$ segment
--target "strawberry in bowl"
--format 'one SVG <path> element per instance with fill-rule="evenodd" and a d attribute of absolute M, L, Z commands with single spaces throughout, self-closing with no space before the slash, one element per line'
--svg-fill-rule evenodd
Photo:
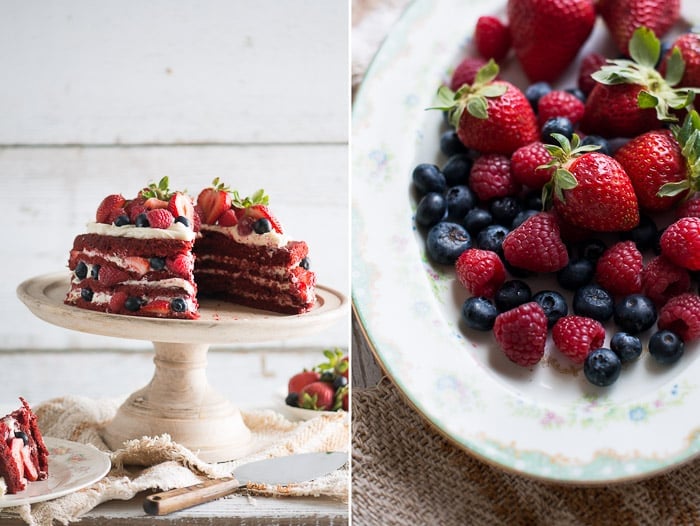
<path fill-rule="evenodd" d="M 310 418 L 324 412 L 347 411 L 349 390 L 348 382 L 349 372 L 349 365 L 348 358 L 340 349 L 336 348 L 332 350 L 324 350 L 323 354 L 326 360 L 310 369 L 305 369 L 291 377 L 288 382 L 285 403 L 288 408 L 293 408 L 298 416 L 305 418 Z"/>

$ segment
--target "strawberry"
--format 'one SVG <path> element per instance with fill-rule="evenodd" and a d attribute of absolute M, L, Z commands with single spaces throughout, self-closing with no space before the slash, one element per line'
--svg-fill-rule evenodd
<path fill-rule="evenodd" d="M 350 366 L 349 365 L 349 360 L 348 356 L 343 356 L 340 361 L 335 367 L 336 373 L 341 375 L 348 379 L 349 375 Z"/>
<path fill-rule="evenodd" d="M 136 256 L 129 256 L 124 259 L 124 266 L 130 271 L 140 276 L 142 276 L 147 273 L 150 269 L 150 264 L 148 259 Z"/>
<path fill-rule="evenodd" d="M 20 438 L 12 438 L 9 443 L 10 447 L 10 452 L 18 468 L 20 476 L 20 480 L 24 479 L 25 477 L 24 461 L 22 453 L 22 449 L 24 448 L 24 441 Z M 20 488 L 24 490 L 24 487 Z"/>
<path fill-rule="evenodd" d="M 658 326 L 659 330 L 669 330 L 675 333 L 685 342 L 688 342 L 700 338 L 700 297 L 692 293 L 684 293 L 672 298 L 660 309 L 658 319 Z"/>
<path fill-rule="evenodd" d="M 487 64 L 486 60 L 476 57 L 466 57 L 457 65 L 452 74 L 449 85 L 451 90 L 455 92 L 459 90 L 465 84 L 470 85 L 474 83 L 477 74 L 480 69 Z"/>
<path fill-rule="evenodd" d="M 482 16 L 478 18 L 475 28 L 474 38 L 477 50 L 482 57 L 486 59 L 493 59 L 499 63 L 507 54 L 511 45 L 510 29 L 497 18 L 493 16 Z"/>
<path fill-rule="evenodd" d="M 235 210 L 230 208 L 224 211 L 218 218 L 218 225 L 225 227 L 230 227 L 235 226 L 238 222 L 238 218 Z"/>
<path fill-rule="evenodd" d="M 661 236 L 660 240 L 661 252 L 665 257 L 680 267 L 690 270 L 700 270 L 700 218 L 694 217 L 684 217 L 669 225 Z"/>
<path fill-rule="evenodd" d="M 112 313 L 120 312 L 123 308 L 127 299 L 128 299 L 128 294 L 122 291 L 116 291 L 112 296 L 109 302 L 109 306 L 107 312 L 114 312 Z"/>
<path fill-rule="evenodd" d="M 545 212 L 540 212 L 527 219 L 519 226 L 508 234 L 503 241 L 503 251 L 506 261 L 515 267 L 536 272 L 555 272 L 566 266 L 568 262 L 568 252 L 560 237 L 559 227 L 556 219 L 552 214 Z"/>
<path fill-rule="evenodd" d="M 539 167 L 552 161 L 552 157 L 545 147 L 543 143 L 537 141 L 520 148 L 514 152 L 511 158 L 511 170 L 513 178 L 522 185 L 534 190 L 540 190 L 545 184 L 551 180 L 554 170 L 550 168 L 546 169 L 539 169 Z"/>
<path fill-rule="evenodd" d="M 538 102 L 537 111 L 538 124 L 541 126 L 549 119 L 557 117 L 566 117 L 575 125 L 580 121 L 584 114 L 585 106 L 583 102 L 576 96 L 568 92 L 561 90 L 552 90 L 541 97 Z"/>
<path fill-rule="evenodd" d="M 303 387 L 299 394 L 299 407 L 315 410 L 329 410 L 333 407 L 335 393 L 332 385 L 326 382 L 317 381 Z"/>
<path fill-rule="evenodd" d="M 493 328 L 495 339 L 507 357 L 516 364 L 527 367 L 537 364 L 544 354 L 547 335 L 547 318 L 541 306 L 535 302 L 528 302 L 498 315 L 495 320 Z"/>
<path fill-rule="evenodd" d="M 600 232 L 625 231 L 632 229 L 639 223 L 639 207 L 632 183 L 621 165 L 614 158 L 595 152 L 598 146 L 580 144 L 579 138 L 575 133 L 571 142 L 561 135 L 552 134 L 561 146 L 545 145 L 554 160 L 546 166 L 556 168 L 553 178 L 543 189 L 543 202 L 547 204 L 551 196 L 556 213 L 566 222 L 572 225 Z"/>
<path fill-rule="evenodd" d="M 190 197 L 181 192 L 175 192 L 170 198 L 168 205 L 168 209 L 174 218 L 182 217 L 186 217 L 189 222 L 190 226 L 193 226 L 195 215 L 195 211 L 194 206 Z"/>
<path fill-rule="evenodd" d="M 170 227 L 174 222 L 174 218 L 171 212 L 166 208 L 150 209 L 146 214 L 150 228 L 166 229 Z"/>
<path fill-rule="evenodd" d="M 319 381 L 321 375 L 316 371 L 309 371 L 305 370 L 291 377 L 288 383 L 288 393 L 300 393 L 303 388 L 308 385 L 314 382 Z"/>
<path fill-rule="evenodd" d="M 279 234 L 283 233 L 281 225 L 277 218 L 273 216 L 268 207 L 269 199 L 262 188 L 249 197 L 241 198 L 237 191 L 233 191 L 232 205 L 236 211 L 239 222 L 239 232 L 244 232 L 251 233 L 255 222 L 260 219 L 267 219 L 270 223 L 271 228 Z"/>
<path fill-rule="evenodd" d="M 156 197 L 152 197 L 147 199 L 143 204 L 146 210 L 167 209 L 169 202 Z"/>
<path fill-rule="evenodd" d="M 37 481 L 39 477 L 39 473 L 35 464 L 31 457 L 31 451 L 29 446 L 23 446 L 20 451 L 20 455 L 22 459 L 23 469 L 25 478 L 29 481 Z"/>
<path fill-rule="evenodd" d="M 606 333 L 605 329 L 599 321 L 587 317 L 575 315 L 568 315 L 558 319 L 552 328 L 552 336 L 555 346 L 575 363 L 582 364 L 589 352 L 602 347 L 605 339 Z"/>
<path fill-rule="evenodd" d="M 631 53 L 628 44 L 635 30 L 641 26 L 645 26 L 661 37 L 680 19 L 680 0 L 599 0 L 597 6 L 598 12 L 602 17 L 618 49 L 625 54 Z"/>
<path fill-rule="evenodd" d="M 605 64 L 607 60 L 603 55 L 596 53 L 591 53 L 582 58 L 579 68 L 577 83 L 580 90 L 586 95 L 590 94 L 597 83 L 593 78 L 592 74 L 598 71 Z"/>
<path fill-rule="evenodd" d="M 246 216 L 255 219 L 266 219 L 270 222 L 272 229 L 278 233 L 282 234 L 283 233 L 281 225 L 277 219 L 272 215 L 269 209 L 266 205 L 258 204 L 259 205 L 254 205 L 246 209 Z"/>
<path fill-rule="evenodd" d="M 118 268 L 110 266 L 102 265 L 99 270 L 98 277 L 99 283 L 106 287 L 111 287 L 118 283 L 120 283 L 129 279 L 129 274 L 126 272 Z"/>
<path fill-rule="evenodd" d="M 155 300 L 141 306 L 139 310 L 140 313 L 145 313 L 152 316 L 157 317 L 165 317 L 169 316 L 170 312 L 170 302 L 166 300 Z"/>
<path fill-rule="evenodd" d="M 468 185 L 481 201 L 487 201 L 494 198 L 517 195 L 521 189 L 520 185 L 513 176 L 511 170 L 511 162 L 507 156 L 499 154 L 486 154 L 478 157 L 473 163 L 469 178 Z"/>
<path fill-rule="evenodd" d="M 678 84 L 685 87 L 700 87 L 700 34 L 696 33 L 684 33 L 673 42 L 672 47 L 665 55 L 659 68 L 660 73 L 665 74 L 670 60 L 673 53 L 673 48 L 678 48 L 684 62 L 685 68 L 681 79 Z"/>
<path fill-rule="evenodd" d="M 626 59 L 611 60 L 592 76 L 599 83 L 594 87 L 587 99 L 583 118 L 580 124 L 581 130 L 588 134 L 594 134 L 606 137 L 632 137 L 660 127 L 662 121 L 672 122 L 678 120 L 672 110 L 677 110 L 688 106 L 693 99 L 693 91 L 687 88 L 675 88 L 682 76 L 684 66 L 678 50 L 674 51 L 668 61 L 668 68 L 664 78 L 655 68 L 660 56 L 661 44 L 652 31 L 641 26 L 634 33 L 630 42 L 630 60 Z"/>
<path fill-rule="evenodd" d="M 477 73 L 474 84 L 462 86 L 456 93 L 446 86 L 441 86 L 438 92 L 439 106 L 432 108 L 449 112 L 450 123 L 456 130 L 458 137 L 466 147 L 485 153 L 497 153 L 509 155 L 517 149 L 538 139 L 539 135 L 536 118 L 532 108 L 522 92 L 510 82 L 495 80 L 499 70 L 498 65 L 492 60 Z"/>
<path fill-rule="evenodd" d="M 508 0 L 507 5 L 508 23 L 511 31 L 512 45 L 522 68 L 531 82 L 542 81 L 552 82 L 559 78 L 575 57 L 593 29 L 596 17 L 595 8 L 591 0 Z"/>
<path fill-rule="evenodd" d="M 96 222 L 109 224 L 111 223 L 110 219 L 114 211 L 123 208 L 126 203 L 126 199 L 120 194 L 112 194 L 104 198 L 101 202 L 96 212 Z"/>
<path fill-rule="evenodd" d="M 459 281 L 469 292 L 473 296 L 482 296 L 492 298 L 497 290 L 502 286 L 506 278 L 505 268 L 499 256 L 493 251 L 472 248 L 464 251 L 458 258 L 455 264 L 456 274 Z"/>
<path fill-rule="evenodd" d="M 595 276 L 596 281 L 605 289 L 613 295 L 622 296 L 641 292 L 641 275 L 643 267 L 642 255 L 633 241 L 621 241 L 608 248 L 597 261 Z"/>
<path fill-rule="evenodd" d="M 228 187 L 219 181 L 219 178 L 215 178 L 212 183 L 211 187 L 203 189 L 200 193 L 197 199 L 197 205 L 202 208 L 203 214 L 201 217 L 203 223 L 212 225 L 216 223 L 217 219 L 227 210 L 231 208 L 231 197 Z"/>
<path fill-rule="evenodd" d="M 614 157 L 623 167 L 631 180 L 641 208 L 655 212 L 669 210 L 690 193 L 700 188 L 700 116 L 693 110 L 686 118 L 683 127 L 673 126 L 671 130 L 656 130 L 640 135 L 621 147 Z"/>
<path fill-rule="evenodd" d="M 345 411 L 349 411 L 349 393 L 347 392 L 345 392 L 342 398 L 342 409 Z"/>

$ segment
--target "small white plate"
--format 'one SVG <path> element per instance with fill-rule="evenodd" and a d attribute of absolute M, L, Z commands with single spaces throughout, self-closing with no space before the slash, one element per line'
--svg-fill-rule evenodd
<path fill-rule="evenodd" d="M 339 412 L 345 412 L 343 411 L 324 411 L 312 410 L 290 406 L 285 403 L 285 396 L 281 396 L 281 400 L 280 402 L 281 408 L 284 414 L 293 420 L 310 420 L 310 419 L 325 415 L 335 415 Z"/>
<path fill-rule="evenodd" d="M 19 493 L 0 497 L 0 508 L 28 504 L 50 500 L 78 491 L 100 480 L 109 472 L 111 465 L 109 457 L 104 453 L 91 446 L 57 438 L 44 437 L 45 443 L 49 451 L 49 476 L 47 480 L 28 483 L 26 489 Z"/>

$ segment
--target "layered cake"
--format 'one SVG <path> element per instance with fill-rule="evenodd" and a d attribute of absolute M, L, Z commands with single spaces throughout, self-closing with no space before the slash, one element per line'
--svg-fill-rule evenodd
<path fill-rule="evenodd" d="M 186 193 L 169 191 L 167 178 L 163 178 L 158 184 L 152 184 L 141 190 L 135 198 L 128 200 L 119 194 L 108 195 L 98 206 L 95 221 L 87 224 L 87 232 L 76 237 L 70 254 L 68 267 L 73 272 L 70 287 L 65 303 L 88 309 L 110 313 L 163 318 L 198 319 L 197 288 L 193 278 L 194 258 L 192 251 L 195 239 L 196 216 L 192 200 Z"/>
<path fill-rule="evenodd" d="M 197 199 L 197 209 L 200 213 L 201 225 L 194 251 L 196 256 L 195 277 L 201 296 L 215 297 L 243 305 L 282 313 L 295 314 L 306 312 L 315 304 L 315 274 L 310 269 L 307 242 L 289 239 L 284 233 L 281 224 L 268 208 L 269 199 L 261 189 L 251 197 L 241 198 L 236 191 L 232 192 L 216 178 L 211 186 L 202 190 Z"/>
<path fill-rule="evenodd" d="M 22 407 L 0 419 L 0 484 L 0 494 L 14 494 L 24 490 L 29 482 L 44 480 L 48 477 L 48 452 L 39 429 L 36 416 L 32 411 L 29 404 L 21 397 Z"/>
<path fill-rule="evenodd" d="M 196 205 L 186 193 L 169 191 L 167 177 L 142 189 L 134 199 L 128 200 L 119 194 L 109 195 L 99 205 L 95 220 L 87 225 L 87 232 L 75 238 L 68 265 L 73 274 L 65 303 L 87 309 L 110 313 L 163 318 L 195 319 L 199 317 L 197 294 L 280 313 L 296 314 L 308 311 L 315 302 L 315 275 L 310 269 L 307 243 L 290 239 L 283 233 L 281 225 L 268 208 L 268 198 L 261 190 L 250 197 L 242 198 L 216 179 L 211 186 L 200 191 Z"/>

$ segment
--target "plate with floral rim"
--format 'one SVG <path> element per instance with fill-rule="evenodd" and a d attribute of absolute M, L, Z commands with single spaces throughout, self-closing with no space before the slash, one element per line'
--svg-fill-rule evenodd
<path fill-rule="evenodd" d="M 444 0 L 440 2 L 417 0 L 408 7 L 377 53 L 354 100 L 352 121 L 352 292 L 354 309 L 369 344 L 382 366 L 407 399 L 441 434 L 482 460 L 509 471 L 544 480 L 586 485 L 634 480 L 660 473 L 695 458 L 700 450 L 700 365 L 698 344 L 688 345 L 682 359 L 671 367 L 661 367 L 645 352 L 636 362 L 624 366 L 618 382 L 607 388 L 596 388 L 586 380 L 580 368 L 558 353 L 549 340 L 545 358 L 535 367 L 523 368 L 510 363 L 499 351 L 490 334 L 476 334 L 460 325 L 460 309 L 467 295 L 456 282 L 453 269 L 432 264 L 426 256 L 422 233 L 416 230 L 413 217 L 417 200 L 410 186 L 412 168 L 423 161 L 441 165 L 447 160 L 439 152 L 439 137 L 445 126 L 441 113 L 424 110 L 434 105 L 436 89 L 463 57 L 474 52 L 470 36 L 479 15 L 492 14 L 505 19 L 505 2 Z M 609 54 L 610 47 L 600 19 L 579 57 L 595 49 Z M 503 65 L 503 77 L 522 87 L 527 84 L 512 56 Z M 700 12 L 683 5 L 683 26 L 700 22 Z M 561 87 L 572 87 L 576 72 L 575 64 L 564 74 Z M 533 290 L 553 287 L 545 276 L 532 284 Z"/>

